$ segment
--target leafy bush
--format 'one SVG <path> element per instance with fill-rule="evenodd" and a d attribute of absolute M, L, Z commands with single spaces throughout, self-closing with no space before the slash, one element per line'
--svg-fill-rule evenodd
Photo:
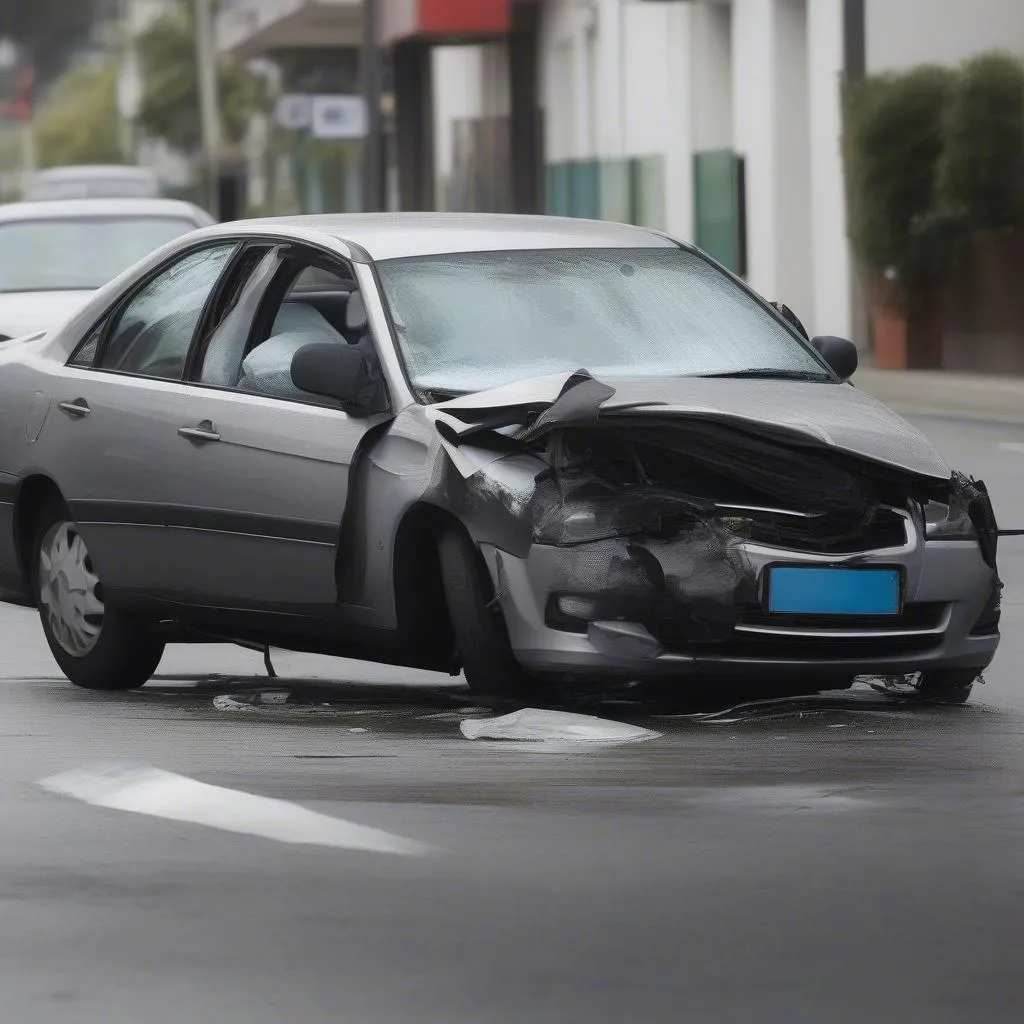
<path fill-rule="evenodd" d="M 187 153 L 198 150 L 202 142 L 193 7 L 189 4 L 167 14 L 152 25 L 139 39 L 139 50 L 144 72 L 144 87 L 139 121 L 150 135 L 164 139 L 173 147 Z M 236 144 L 243 138 L 253 115 L 266 107 L 267 100 L 263 81 L 237 59 L 221 56 L 218 65 L 218 79 L 221 127 L 225 143 Z"/>
<path fill-rule="evenodd" d="M 1024 228 L 1024 62 L 1007 54 L 991 53 L 974 58 L 957 70 L 926 65 L 905 73 L 872 76 L 846 91 L 845 101 L 844 154 L 848 188 L 849 235 L 856 257 L 873 280 L 889 282 L 878 290 L 880 298 L 904 308 L 941 276 L 957 243 L 972 231 Z"/>
<path fill-rule="evenodd" d="M 844 141 L 849 199 L 849 234 L 856 256 L 869 271 L 878 276 L 893 267 L 902 280 L 915 276 L 911 258 L 913 228 L 934 209 L 937 178 L 937 163 L 944 147 L 943 113 L 955 90 L 956 74 L 953 70 L 935 66 L 923 66 L 907 73 L 872 76 L 848 90 L 845 99 L 845 130 Z"/>
<path fill-rule="evenodd" d="M 990 230 L 1024 226 L 1024 61 L 1007 54 L 989 53 L 970 60 L 963 67 L 944 121 L 944 150 L 939 164 L 938 187 L 938 206 L 949 213 L 962 216 L 972 228 Z"/>

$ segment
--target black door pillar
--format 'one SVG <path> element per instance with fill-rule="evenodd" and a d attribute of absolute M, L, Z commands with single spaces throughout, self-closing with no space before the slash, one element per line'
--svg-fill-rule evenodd
<path fill-rule="evenodd" d="M 541 213 L 543 209 L 543 127 L 539 96 L 539 64 L 538 55 L 541 9 L 540 3 L 513 3 L 511 32 L 508 37 L 511 100 L 510 141 L 513 212 L 525 214 Z"/>
<path fill-rule="evenodd" d="M 395 151 L 397 163 L 400 207 L 403 211 L 432 210 L 435 206 L 432 75 L 431 70 L 431 53 L 429 45 L 418 40 L 396 42 L 393 49 L 393 64 L 395 111 Z"/>

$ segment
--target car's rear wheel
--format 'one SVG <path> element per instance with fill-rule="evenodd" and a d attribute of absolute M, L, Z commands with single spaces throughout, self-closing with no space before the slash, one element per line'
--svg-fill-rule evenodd
<path fill-rule="evenodd" d="M 459 657 L 469 686 L 475 694 L 521 700 L 532 690 L 531 679 L 514 656 L 501 610 L 493 601 L 494 593 L 487 570 L 475 546 L 463 529 L 454 526 L 445 529 L 438 541 L 443 585 Z"/>
<path fill-rule="evenodd" d="M 105 604 L 103 586 L 96 573 L 85 542 L 70 514 L 59 502 L 50 502 L 37 519 L 34 550 L 33 576 L 43 630 L 50 648 L 59 666 L 73 684 L 87 689 L 115 691 L 139 688 L 153 675 L 162 657 L 164 646 L 144 625 L 129 620 L 120 611 Z"/>
<path fill-rule="evenodd" d="M 979 673 L 975 670 L 937 670 L 924 673 L 917 687 L 919 695 L 927 700 L 945 704 L 965 704 L 970 697 Z"/>

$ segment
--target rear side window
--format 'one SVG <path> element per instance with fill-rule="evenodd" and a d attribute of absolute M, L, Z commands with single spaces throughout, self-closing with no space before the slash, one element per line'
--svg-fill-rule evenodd
<path fill-rule="evenodd" d="M 198 322 L 208 299 L 234 249 L 235 244 L 226 244 L 190 253 L 167 269 L 138 292 L 125 308 L 102 349 L 95 368 L 170 380 L 181 380 Z"/>

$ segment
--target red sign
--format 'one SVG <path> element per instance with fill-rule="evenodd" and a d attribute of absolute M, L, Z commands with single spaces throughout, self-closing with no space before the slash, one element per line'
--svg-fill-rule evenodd
<path fill-rule="evenodd" d="M 403 39 L 418 38 L 438 43 L 500 37 L 508 33 L 511 25 L 511 4 L 523 0 L 379 0 L 379 11 L 382 42 L 388 45 Z"/>
<path fill-rule="evenodd" d="M 459 36 L 466 35 L 499 35 L 507 33 L 510 28 L 510 8 L 512 0 L 420 0 L 419 33 L 425 35 Z"/>

